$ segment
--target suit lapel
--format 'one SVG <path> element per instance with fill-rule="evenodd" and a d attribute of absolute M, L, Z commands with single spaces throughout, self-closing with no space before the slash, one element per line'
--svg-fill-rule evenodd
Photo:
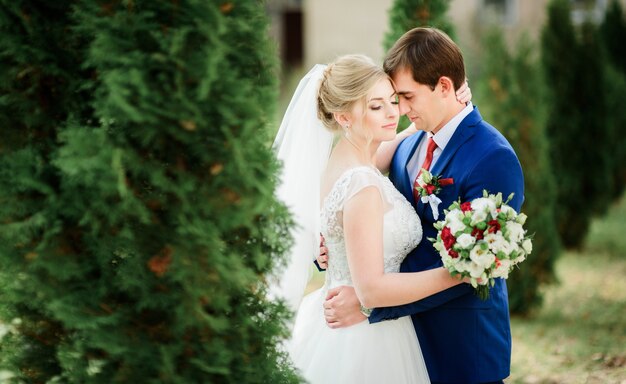
<path fill-rule="evenodd" d="M 412 186 L 413 182 L 407 169 L 407 166 L 423 136 L 424 136 L 424 132 L 420 131 L 404 140 L 400 145 L 397 150 L 394 158 L 392 180 L 397 189 L 403 194 L 408 201 L 413 202 Z"/>
<path fill-rule="evenodd" d="M 426 135 L 425 131 L 418 131 L 417 133 L 409 137 L 402 142 L 397 150 L 392 163 L 391 178 L 395 186 L 416 209 L 418 215 L 423 216 L 425 205 L 419 201 L 415 201 L 413 195 L 413 181 L 408 171 L 407 166 L 414 154 L 419 144 Z M 458 149 L 470 138 L 474 135 L 474 130 L 470 128 L 481 122 L 482 118 L 476 106 L 473 111 L 460 123 L 455 132 L 431 170 L 432 175 L 440 175 L 447 165 L 451 160 Z"/>
<path fill-rule="evenodd" d="M 474 130 L 470 129 L 470 127 L 474 126 L 482 120 L 482 119 L 476 107 L 474 107 L 473 111 L 460 123 L 455 132 L 446 146 L 438 159 L 431 169 L 431 173 L 434 175 L 440 175 L 459 148 L 470 138 L 474 135 Z M 446 177 L 444 174 L 442 177 Z"/>
<path fill-rule="evenodd" d="M 409 202 L 411 202 L 417 209 L 419 215 L 419 200 L 415 202 L 413 191 L 413 185 L 414 181 L 412 178 L 408 168 L 408 164 L 413 157 L 417 148 L 421 142 L 426 136 L 425 131 L 420 131 L 415 134 L 415 140 L 412 144 L 410 152 L 406 158 L 404 162 L 403 171 L 408 181 L 408 190 L 405 196 Z"/>

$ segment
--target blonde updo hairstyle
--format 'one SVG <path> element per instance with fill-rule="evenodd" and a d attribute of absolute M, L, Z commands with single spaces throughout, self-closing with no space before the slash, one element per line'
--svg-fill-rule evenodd
<path fill-rule="evenodd" d="M 318 93 L 318 117 L 331 132 L 341 132 L 342 128 L 336 120 L 333 114 L 350 112 L 357 102 L 362 102 L 365 106 L 367 93 L 382 79 L 390 79 L 388 75 L 368 57 L 363 55 L 354 54 L 342 56 L 337 59 L 326 68 Z"/>

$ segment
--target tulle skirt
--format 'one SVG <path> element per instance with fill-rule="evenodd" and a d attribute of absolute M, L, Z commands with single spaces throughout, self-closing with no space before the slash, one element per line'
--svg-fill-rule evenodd
<path fill-rule="evenodd" d="M 387 383 L 406 383 L 417 384 L 430 382 L 424 361 L 411 319 L 407 316 L 394 320 L 371 324 L 367 321 L 343 329 L 332 329 L 327 326 L 323 314 L 323 303 L 326 291 L 322 288 L 304 297 L 296 317 L 292 337 L 287 346 L 292 359 L 302 375 L 310 384 Z"/>

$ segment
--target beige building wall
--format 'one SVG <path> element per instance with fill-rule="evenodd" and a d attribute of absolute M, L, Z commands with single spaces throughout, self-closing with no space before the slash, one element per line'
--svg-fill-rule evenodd
<path fill-rule="evenodd" d="M 339 55 L 349 53 L 363 53 L 373 58 L 377 63 L 381 63 L 384 56 L 382 45 L 384 35 L 388 28 L 389 10 L 393 4 L 393 0 L 302 0 L 302 8 L 304 20 L 304 64 L 308 67 L 316 63 L 327 63 Z M 470 67 L 477 65 L 481 52 L 481 35 L 491 25 L 500 25 L 509 44 L 513 44 L 523 33 L 536 40 L 546 20 L 546 7 L 550 0 L 507 0 L 508 10 L 505 15 L 495 13 L 484 5 L 486 0 L 451 0 L 449 10 L 450 19 L 455 24 L 456 41 L 462 49 Z M 597 7 L 606 6 L 610 0 L 596 0 Z M 626 0 L 620 0 L 625 10 Z"/>
<path fill-rule="evenodd" d="M 388 12 L 394 0 L 303 0 L 304 30 L 304 63 L 307 68 L 316 63 L 328 63 L 341 54 L 358 53 L 368 55 L 380 64 L 384 55 L 382 44 L 388 21 Z"/>
<path fill-rule="evenodd" d="M 384 35 L 388 29 L 389 10 L 393 4 L 393 0 L 303 0 L 304 29 L 304 61 L 307 66 L 317 63 L 325 63 L 342 54 L 351 53 L 364 53 L 380 64 L 384 55 L 382 44 Z M 449 16 L 455 26 L 457 43 L 462 47 L 469 49 L 477 48 L 480 40 L 477 36 L 484 27 L 498 21 L 487 15 L 482 15 L 483 7 L 481 7 L 483 0 L 452 0 L 449 9 Z M 544 21 L 546 0 L 512 0 L 513 8 L 517 10 L 502 25 L 507 35 L 512 39 L 517 37 L 523 30 L 527 30 L 536 37 Z"/>
<path fill-rule="evenodd" d="M 449 16 L 455 26 L 456 36 L 455 40 L 463 50 L 469 69 L 478 66 L 483 48 L 481 41 L 483 34 L 492 27 L 497 26 L 501 29 L 507 42 L 512 45 L 524 35 L 536 40 L 540 35 L 541 29 L 545 22 L 547 5 L 550 0 L 509 0 L 508 12 L 504 15 L 497 15 L 484 7 L 483 0 L 452 0 L 449 10 Z"/>

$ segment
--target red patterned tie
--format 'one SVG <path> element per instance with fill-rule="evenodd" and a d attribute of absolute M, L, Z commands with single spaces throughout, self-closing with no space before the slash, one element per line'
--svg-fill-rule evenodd
<path fill-rule="evenodd" d="M 422 170 L 423 169 L 429 170 L 433 159 L 434 150 L 437 148 L 437 145 L 431 136 L 428 140 L 427 153 L 424 161 L 418 172 L 413 184 L 413 195 L 416 202 L 419 201 L 419 196 L 417 192 L 418 180 Z"/>

